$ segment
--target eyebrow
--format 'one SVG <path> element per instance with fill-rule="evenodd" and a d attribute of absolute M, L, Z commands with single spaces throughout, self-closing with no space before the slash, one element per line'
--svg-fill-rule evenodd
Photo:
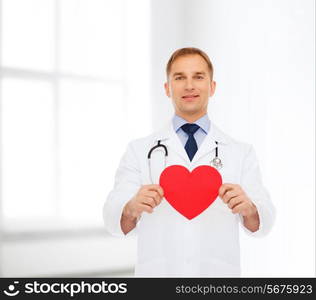
<path fill-rule="evenodd" d="M 183 72 L 177 72 L 173 74 L 173 77 L 181 75 L 185 75 L 184 74 Z M 194 75 L 205 75 L 206 73 L 202 71 L 203 72 L 195 72 Z"/>

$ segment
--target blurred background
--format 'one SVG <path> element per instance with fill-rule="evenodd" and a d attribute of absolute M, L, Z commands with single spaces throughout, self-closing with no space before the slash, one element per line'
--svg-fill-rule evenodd
<path fill-rule="evenodd" d="M 259 159 L 264 182 L 270 193 L 277 210 L 276 224 L 271 234 L 264 238 L 250 238 L 241 231 L 242 277 L 315 277 L 315 4 L 313 0 L 133 0 L 0 0 L 0 156 L 1 160 L 0 191 L 0 277 L 68 277 L 98 277 L 133 276 L 136 253 L 136 240 L 133 236 L 121 239 L 109 236 L 103 227 L 102 208 L 107 195 L 113 187 L 115 171 L 129 141 L 146 135 L 164 125 L 173 116 L 173 109 L 169 98 L 164 95 L 165 66 L 172 52 L 178 48 L 191 46 L 200 48 L 209 54 L 215 69 L 214 78 L 217 83 L 217 90 L 209 105 L 209 116 L 222 130 L 237 139 L 254 145 Z"/>

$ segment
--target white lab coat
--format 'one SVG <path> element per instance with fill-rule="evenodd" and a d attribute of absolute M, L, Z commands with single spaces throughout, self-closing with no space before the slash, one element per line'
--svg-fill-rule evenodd
<path fill-rule="evenodd" d="M 258 163 L 253 147 L 247 144 L 238 142 L 228 136 L 211 123 L 210 131 L 203 141 L 191 162 L 188 157 L 183 145 L 174 130 L 171 120 L 168 125 L 158 132 L 147 137 L 130 142 L 117 170 L 114 188 L 109 194 L 104 206 L 103 214 L 106 230 L 115 236 L 124 236 L 120 226 L 120 220 L 123 207 L 136 193 L 141 185 L 151 184 L 147 155 L 149 150 L 160 140 L 168 149 L 169 154 L 166 163 L 166 167 L 172 165 L 182 165 L 191 171 L 199 165 L 209 165 L 215 154 L 216 141 L 218 141 L 218 155 L 224 165 L 220 171 L 224 183 L 239 184 L 244 190 L 257 207 L 260 219 L 260 229 L 253 233 L 243 226 L 241 215 L 232 213 L 219 197 L 204 211 L 190 221 L 179 213 L 164 199 L 154 210 L 153 214 L 143 213 L 135 228 L 126 236 L 137 233 L 137 263 L 135 269 L 135 276 L 140 277 L 239 277 L 240 271 L 239 222 L 247 233 L 253 236 L 262 236 L 268 233 L 273 225 L 275 212 L 274 207 L 270 201 L 268 193 L 262 184 Z M 152 154 L 151 165 L 152 177 L 155 184 L 159 184 L 159 177 L 164 168 L 164 151 L 160 148 Z"/>

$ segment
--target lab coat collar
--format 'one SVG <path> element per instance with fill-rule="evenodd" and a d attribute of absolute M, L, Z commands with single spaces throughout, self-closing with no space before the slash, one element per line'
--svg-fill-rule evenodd
<path fill-rule="evenodd" d="M 166 126 L 155 134 L 154 142 L 157 143 L 158 140 L 161 140 L 161 143 L 166 144 L 168 148 L 172 149 L 174 151 L 184 159 L 187 164 L 193 164 L 215 149 L 216 145 L 215 141 L 217 141 L 219 146 L 228 144 L 230 142 L 230 138 L 225 134 L 211 121 L 210 129 L 192 160 L 190 161 L 182 143 L 181 142 L 173 127 L 172 120 L 170 120 Z"/>

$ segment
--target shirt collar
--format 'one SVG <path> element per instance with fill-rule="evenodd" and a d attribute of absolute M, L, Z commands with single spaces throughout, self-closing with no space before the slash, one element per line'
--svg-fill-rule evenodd
<path fill-rule="evenodd" d="M 196 124 L 207 134 L 208 134 L 210 127 L 210 121 L 208 115 L 209 114 L 206 114 L 200 118 L 193 123 Z M 181 126 L 189 122 L 187 121 L 181 117 L 175 114 L 173 117 L 172 122 L 175 132 L 177 132 L 180 130 Z"/>

